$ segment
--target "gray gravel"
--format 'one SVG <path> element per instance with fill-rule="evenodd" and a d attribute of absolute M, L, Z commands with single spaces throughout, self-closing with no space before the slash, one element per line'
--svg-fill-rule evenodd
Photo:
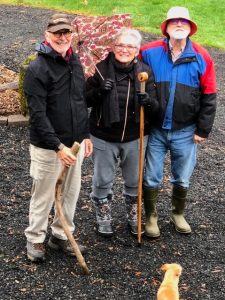
<path fill-rule="evenodd" d="M 169 262 L 177 262 L 181 264 L 184 270 L 180 282 L 181 299 L 190 300 L 198 299 L 225 300 L 224 288 L 225 280 L 224 266 L 225 262 L 225 240 L 224 236 L 225 222 L 224 214 L 225 200 L 225 183 L 224 175 L 225 163 L 224 154 L 225 126 L 224 122 L 225 108 L 225 52 L 221 50 L 209 49 L 216 65 L 218 81 L 218 110 L 214 128 L 209 140 L 200 148 L 198 164 L 193 176 L 186 215 L 193 229 L 193 233 L 187 237 L 177 233 L 169 222 L 170 202 L 170 186 L 166 175 L 159 202 L 159 223 L 161 230 L 161 237 L 155 241 L 143 238 L 141 247 L 137 247 L 137 241 L 130 236 L 126 225 L 124 205 L 121 205 L 122 195 L 121 175 L 118 171 L 114 188 L 113 212 L 115 235 L 112 239 L 106 240 L 97 236 L 94 230 L 94 215 L 89 198 L 91 187 L 92 163 L 90 159 L 86 160 L 83 167 L 82 188 L 76 216 L 76 233 L 80 241 L 88 247 L 89 251 L 85 257 L 88 266 L 91 272 L 89 276 L 81 275 L 81 271 L 74 259 L 66 257 L 60 253 L 55 253 L 47 248 L 47 261 L 43 264 L 32 264 L 26 259 L 24 230 L 28 223 L 28 211 L 30 195 L 31 181 L 29 174 L 28 131 L 27 127 L 0 126 L 0 260 L 1 264 L 0 273 L 0 299 L 4 300 L 13 299 L 61 299 L 126 299 L 149 299 L 153 300 L 163 276 L 159 269 L 162 263 Z M 19 65 L 33 50 L 35 42 L 43 40 L 42 35 L 46 21 L 52 12 L 48 10 L 0 5 L 0 63 L 15 71 L 19 70 Z M 146 41 L 155 38 L 152 34 L 143 33 Z M 169 169 L 168 162 L 165 170 Z"/>

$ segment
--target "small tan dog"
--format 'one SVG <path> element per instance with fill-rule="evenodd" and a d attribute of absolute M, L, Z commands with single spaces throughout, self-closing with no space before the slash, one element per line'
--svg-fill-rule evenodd
<path fill-rule="evenodd" d="M 179 278 L 182 272 L 182 268 L 179 264 L 173 263 L 171 264 L 165 264 L 161 266 L 161 270 L 165 272 L 164 278 L 161 284 L 157 293 L 157 300 L 179 300 L 179 293 L 178 288 Z"/>

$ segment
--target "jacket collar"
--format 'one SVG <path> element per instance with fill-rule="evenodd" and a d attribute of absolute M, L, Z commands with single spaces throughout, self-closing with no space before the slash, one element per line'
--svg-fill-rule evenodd
<path fill-rule="evenodd" d="M 60 57 L 66 61 L 69 61 L 71 58 L 73 54 L 73 52 L 72 47 L 69 48 L 67 52 L 65 57 L 63 57 L 53 49 L 51 45 L 46 41 L 45 41 L 41 43 L 36 45 L 35 50 L 39 53 L 44 54 L 50 56 L 54 58 L 56 58 Z"/>

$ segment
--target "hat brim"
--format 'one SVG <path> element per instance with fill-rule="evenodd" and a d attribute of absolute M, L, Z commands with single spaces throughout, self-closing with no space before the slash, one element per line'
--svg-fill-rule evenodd
<path fill-rule="evenodd" d="M 164 20 L 161 24 L 161 31 L 164 36 L 168 36 L 168 34 L 166 30 L 167 26 L 167 23 L 172 19 L 168 19 Z M 189 36 L 191 36 L 196 33 L 197 29 L 197 24 L 192 21 L 187 19 L 190 23 L 191 26 L 189 27 L 191 27 L 190 30 Z"/>
<path fill-rule="evenodd" d="M 57 25 L 53 26 L 55 25 L 49 27 L 47 30 L 48 32 L 52 32 L 52 33 L 56 32 L 60 30 L 67 29 L 71 31 L 73 31 L 73 29 L 72 25 L 63 24 L 59 24 Z"/>

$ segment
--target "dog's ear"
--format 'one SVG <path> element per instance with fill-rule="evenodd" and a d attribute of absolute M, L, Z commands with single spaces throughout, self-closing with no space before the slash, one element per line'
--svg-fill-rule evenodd
<path fill-rule="evenodd" d="M 169 266 L 169 264 L 163 264 L 160 269 L 164 272 L 166 272 L 168 270 Z"/>
<path fill-rule="evenodd" d="M 179 265 L 178 265 L 175 271 L 175 275 L 178 276 L 180 276 L 182 272 L 182 267 Z"/>

